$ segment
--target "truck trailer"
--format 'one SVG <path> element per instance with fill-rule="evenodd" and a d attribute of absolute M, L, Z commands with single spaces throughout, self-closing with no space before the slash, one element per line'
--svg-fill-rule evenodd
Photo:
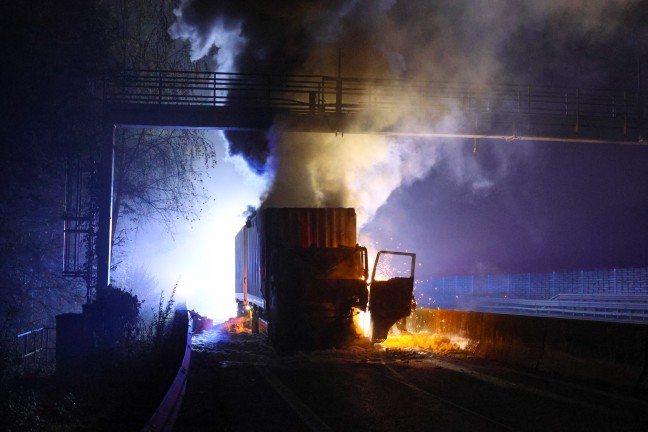
<path fill-rule="evenodd" d="M 267 334 L 271 342 L 281 348 L 314 348 L 343 345 L 357 336 L 353 321 L 354 314 L 367 311 L 371 314 L 369 338 L 375 341 L 384 340 L 392 325 L 410 314 L 415 305 L 413 294 L 415 253 L 379 251 L 370 279 L 367 248 L 357 245 L 356 217 L 354 208 L 262 208 L 249 218 L 236 236 L 236 269 L 235 296 L 240 314 L 251 314 L 253 331 Z M 385 280 L 378 280 L 377 268 L 394 256 L 405 262 L 406 269 Z"/>

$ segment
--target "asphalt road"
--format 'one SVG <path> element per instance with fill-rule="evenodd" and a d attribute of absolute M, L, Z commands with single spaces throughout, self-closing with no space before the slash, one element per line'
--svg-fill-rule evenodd
<path fill-rule="evenodd" d="M 412 350 L 388 350 L 365 343 L 346 349 L 287 354 L 276 353 L 261 336 L 249 333 L 231 333 L 220 327 L 195 337 L 184 403 L 175 427 L 176 431 L 515 431 L 648 431 L 648 396 L 589 384 L 569 382 L 532 371 L 507 367 L 459 354 L 442 356 L 431 352 Z"/>

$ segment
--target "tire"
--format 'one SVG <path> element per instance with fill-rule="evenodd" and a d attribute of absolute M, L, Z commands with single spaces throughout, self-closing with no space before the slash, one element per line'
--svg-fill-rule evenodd
<path fill-rule="evenodd" d="M 255 304 L 252 308 L 251 315 L 252 313 L 251 320 L 252 332 L 258 334 L 259 332 L 259 313 L 258 309 L 256 305 Z"/>

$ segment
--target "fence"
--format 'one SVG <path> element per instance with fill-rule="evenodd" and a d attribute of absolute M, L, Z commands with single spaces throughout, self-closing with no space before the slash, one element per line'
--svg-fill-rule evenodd
<path fill-rule="evenodd" d="M 622 268 L 580 271 L 491 275 L 477 275 L 440 277 L 417 281 L 414 292 L 418 307 L 463 310 L 488 311 L 492 312 L 552 316 L 560 315 L 578 318 L 648 323 L 648 268 Z"/>
<path fill-rule="evenodd" d="M 55 359 L 56 343 L 56 328 L 43 327 L 25 332 L 17 335 L 16 343 L 18 354 L 22 360 L 21 366 L 26 367 L 49 365 L 53 363 Z"/>

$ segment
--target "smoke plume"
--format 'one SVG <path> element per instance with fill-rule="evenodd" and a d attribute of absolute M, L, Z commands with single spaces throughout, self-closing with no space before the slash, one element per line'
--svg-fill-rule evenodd
<path fill-rule="evenodd" d="M 337 75 L 339 51 L 343 76 L 404 79 L 485 85 L 493 83 L 603 87 L 618 86 L 641 86 L 641 60 L 637 53 L 648 47 L 648 33 L 642 23 L 648 13 L 644 2 L 609 0 L 579 1 L 548 0 L 529 2 L 505 0 L 479 1 L 348 0 L 344 1 L 254 0 L 182 0 L 175 12 L 177 19 L 170 30 L 172 37 L 190 42 L 194 59 L 211 56 L 218 71 L 257 73 Z M 288 133 L 278 121 L 269 133 L 229 132 L 230 152 L 244 156 L 256 171 L 265 173 L 273 179 L 265 198 L 267 206 L 353 206 L 358 209 L 361 223 L 369 221 L 375 212 L 396 188 L 423 178 L 435 164 L 443 160 L 456 183 L 465 185 L 475 193 L 487 193 L 492 184 L 505 176 L 512 159 L 529 156 L 514 149 L 496 152 L 493 160 L 481 161 L 459 152 L 462 146 L 439 146 L 439 142 L 421 138 L 390 138 L 376 135 Z M 379 131 L 406 122 L 414 130 L 419 127 L 431 128 L 462 122 L 461 118 L 447 117 L 439 118 L 409 108 L 391 111 L 382 116 L 360 119 Z M 599 55 L 613 45 L 618 57 L 611 68 L 609 58 Z"/>

